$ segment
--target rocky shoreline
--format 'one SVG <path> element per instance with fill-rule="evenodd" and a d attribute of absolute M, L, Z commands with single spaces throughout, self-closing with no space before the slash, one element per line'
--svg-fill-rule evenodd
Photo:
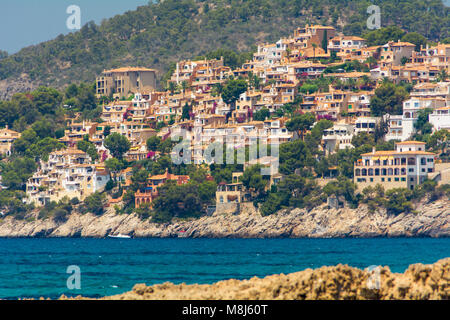
<path fill-rule="evenodd" d="M 255 210 L 251 204 L 242 207 L 240 214 L 216 214 L 186 221 L 176 221 L 169 224 L 160 224 L 152 223 L 148 220 L 142 221 L 137 215 L 115 214 L 113 210 L 109 210 L 102 216 L 75 213 L 71 214 L 67 221 L 62 223 L 55 222 L 51 219 L 41 220 L 34 218 L 22 220 L 18 220 L 8 217 L 0 220 L 0 237 L 95 237 L 99 238 L 119 234 L 135 237 L 157 237 L 162 238 L 185 237 L 197 238 L 201 237 L 216 238 L 263 238 L 286 237 L 296 238 L 309 237 L 313 238 L 344 237 L 450 237 L 450 200 L 442 199 L 435 202 L 418 204 L 414 213 L 391 215 L 381 209 L 373 213 L 363 206 L 356 209 L 345 208 L 337 209 L 331 209 L 324 205 L 309 211 L 302 209 L 283 210 L 273 215 L 263 217 Z"/>
<path fill-rule="evenodd" d="M 379 267 L 374 273 L 340 264 L 336 266 L 327 267 L 325 266 L 314 270 L 310 269 L 290 274 L 271 275 L 261 279 L 256 277 L 248 280 L 239 281 L 234 279 L 222 281 L 209 285 L 192 285 L 167 283 L 150 286 L 143 284 L 138 284 L 133 287 L 132 291 L 117 295 L 101 298 L 108 300 L 248 300 L 339 300 L 343 299 L 374 300 L 450 300 L 450 258 L 445 258 L 431 265 L 413 264 L 403 273 L 392 273 L 388 267 Z M 63 295 L 60 299 L 68 299 Z M 83 299 L 81 296 L 74 299 Z"/>

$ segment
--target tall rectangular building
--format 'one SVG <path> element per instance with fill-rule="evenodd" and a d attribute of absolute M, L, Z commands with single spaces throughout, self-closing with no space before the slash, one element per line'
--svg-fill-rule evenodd
<path fill-rule="evenodd" d="M 96 90 L 97 96 L 108 96 L 112 95 L 119 98 L 128 96 L 130 94 L 138 92 L 155 90 L 156 86 L 156 70 L 152 69 L 132 67 L 125 67 L 111 70 L 105 70 L 101 76 L 97 77 L 96 82 Z"/>

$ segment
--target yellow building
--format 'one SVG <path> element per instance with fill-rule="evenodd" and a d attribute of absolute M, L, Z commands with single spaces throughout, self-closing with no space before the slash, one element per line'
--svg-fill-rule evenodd
<path fill-rule="evenodd" d="M 416 141 L 406 141 L 397 143 L 394 151 L 373 151 L 369 153 L 361 154 L 362 158 L 355 163 L 354 170 L 354 181 L 360 190 L 366 187 L 381 184 L 385 189 L 400 188 L 405 188 L 414 189 L 415 186 L 425 181 L 435 170 L 435 160 L 436 154 L 425 151 L 425 143 Z"/>

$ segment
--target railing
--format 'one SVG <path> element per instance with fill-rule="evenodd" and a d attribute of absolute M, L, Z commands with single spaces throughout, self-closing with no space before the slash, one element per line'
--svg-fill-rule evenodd
<path fill-rule="evenodd" d="M 382 163 L 376 164 L 378 163 L 372 164 L 367 164 L 355 162 L 354 165 L 356 167 L 364 167 L 368 169 L 371 168 L 381 168 L 383 167 L 396 169 L 394 168 L 402 168 L 407 166 L 407 164 L 406 163 L 402 164 L 380 164 Z M 411 165 L 410 163 L 409 165 Z"/>

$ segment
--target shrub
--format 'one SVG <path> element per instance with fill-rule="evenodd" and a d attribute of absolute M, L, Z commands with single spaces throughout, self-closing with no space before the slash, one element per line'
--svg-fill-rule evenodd
<path fill-rule="evenodd" d="M 70 202 L 71 205 L 78 205 L 80 202 L 78 198 L 76 197 L 75 197 L 71 199 Z"/>
<path fill-rule="evenodd" d="M 151 208 L 149 204 L 144 204 L 137 208 L 135 212 L 139 217 L 139 218 L 143 220 L 148 219 L 151 215 Z"/>
<path fill-rule="evenodd" d="M 84 213 L 89 212 L 90 212 L 96 215 L 102 215 L 104 212 L 104 203 L 105 195 L 97 192 L 87 197 L 84 201 L 83 209 Z"/>
<path fill-rule="evenodd" d="M 407 213 L 412 212 L 413 207 L 411 201 L 413 194 L 411 190 L 404 188 L 397 188 L 395 189 L 391 189 L 386 192 L 386 208 L 388 213 L 394 214 Z"/>
<path fill-rule="evenodd" d="M 63 223 L 67 221 L 68 219 L 69 212 L 61 208 L 58 208 L 53 211 L 53 221 L 54 221 L 58 223 Z"/>

